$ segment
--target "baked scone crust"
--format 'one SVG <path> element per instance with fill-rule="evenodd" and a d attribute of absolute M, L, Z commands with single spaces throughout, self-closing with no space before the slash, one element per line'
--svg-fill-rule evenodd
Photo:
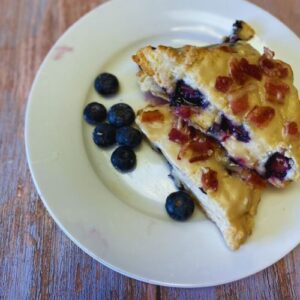
<path fill-rule="evenodd" d="M 229 91 L 221 92 L 216 87 L 216 81 L 219 76 L 226 77 L 231 75 L 233 62 L 246 58 L 249 64 L 259 66 L 263 56 L 249 44 L 245 42 L 239 42 L 235 44 L 222 44 L 205 47 L 185 46 L 181 48 L 174 48 L 163 46 L 155 48 L 150 46 L 140 49 L 132 59 L 140 66 L 139 81 L 143 91 L 149 91 L 158 96 L 168 99 L 174 92 L 178 81 L 182 81 L 193 89 L 200 91 L 210 103 L 209 107 L 201 110 L 198 114 L 193 114 L 190 119 L 191 124 L 206 133 L 213 124 L 218 122 L 222 113 L 237 125 L 243 125 L 250 135 L 250 142 L 240 142 L 233 135 L 221 142 L 229 154 L 238 161 L 242 161 L 244 166 L 255 169 L 262 175 L 266 174 L 265 163 L 272 153 L 282 153 L 285 157 L 293 159 L 292 165 L 283 181 L 276 178 L 269 178 L 270 182 L 276 186 L 281 187 L 290 181 L 299 179 L 300 149 L 300 137 L 298 133 L 291 135 L 286 134 L 286 126 L 291 123 L 300 129 L 300 104 L 297 90 L 293 84 L 293 73 L 291 67 L 282 61 L 271 58 L 274 64 L 279 64 L 286 74 L 279 79 L 262 72 L 260 81 L 248 75 L 246 83 L 240 84 L 233 83 Z M 250 115 L 256 107 L 267 107 L 274 112 L 272 119 L 268 121 L 267 125 L 259 126 L 251 121 Z M 265 86 L 270 86 L 269 82 L 282 84 L 287 87 L 282 101 L 271 100 Z M 248 108 L 241 114 L 234 114 L 232 110 L 231 99 L 246 93 L 248 98 Z"/>
<path fill-rule="evenodd" d="M 179 160 L 178 157 L 181 147 L 179 144 L 169 139 L 169 134 L 174 124 L 175 118 L 171 108 L 167 105 L 161 105 L 159 106 L 148 106 L 138 112 L 136 122 L 139 127 L 154 147 L 159 148 L 162 153 L 173 168 L 174 174 L 181 173 L 181 183 L 194 193 L 208 217 L 215 222 L 221 231 L 229 248 L 234 250 L 239 248 L 251 234 L 254 222 L 254 218 L 260 198 L 261 193 L 261 189 L 256 186 L 241 179 L 239 175 L 228 172 L 225 152 L 221 147 L 217 145 L 212 156 L 204 160 L 191 163 L 188 156 L 183 155 Z M 203 186 L 201 182 L 201 175 L 208 169 L 213 170 L 217 173 L 218 187 L 216 191 L 208 189 L 203 194 Z M 143 121 L 143 113 L 148 112 L 159 112 L 163 117 L 159 121 L 147 122 Z M 190 189 L 191 185 L 194 188 Z"/>

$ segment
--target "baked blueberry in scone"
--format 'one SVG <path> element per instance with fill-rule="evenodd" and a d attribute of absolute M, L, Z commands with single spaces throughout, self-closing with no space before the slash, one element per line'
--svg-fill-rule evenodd
<path fill-rule="evenodd" d="M 176 48 L 161 46 L 154 48 L 149 46 L 139 50 L 132 58 L 141 67 L 138 76 L 141 89 L 168 100 L 171 106 L 178 107 L 185 107 L 186 113 L 185 119 L 189 125 L 213 137 L 221 143 L 231 158 L 242 166 L 255 170 L 273 185 L 279 187 L 283 187 L 288 183 L 299 178 L 300 150 L 300 137 L 299 133 L 300 119 L 300 104 L 297 90 L 293 84 L 293 73 L 291 68 L 287 63 L 274 58 L 275 53 L 266 48 L 262 55 L 248 43 L 241 41 L 229 41 L 231 42 L 205 47 L 187 46 Z"/>
<path fill-rule="evenodd" d="M 185 188 L 193 194 L 200 204 L 207 215 L 219 228 L 229 248 L 234 249 L 238 249 L 251 233 L 258 204 L 260 199 L 261 191 L 265 184 L 257 174 L 244 170 L 236 172 L 234 166 L 222 147 L 213 139 L 204 135 L 200 131 L 189 126 L 187 120 L 191 113 L 188 106 L 171 107 L 168 105 L 147 106 L 138 112 L 136 119 L 136 123 L 154 147 L 160 150 L 172 168 L 172 177 L 181 183 Z M 197 111 L 198 107 L 194 105 L 193 109 Z"/>

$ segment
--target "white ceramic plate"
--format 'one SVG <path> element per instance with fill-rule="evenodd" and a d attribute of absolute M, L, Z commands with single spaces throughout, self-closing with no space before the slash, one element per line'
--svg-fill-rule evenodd
<path fill-rule="evenodd" d="M 139 91 L 135 76 L 137 67 L 130 59 L 137 49 L 148 44 L 156 45 L 160 43 L 177 46 L 189 43 L 199 45 L 217 42 L 228 33 L 234 20 L 242 19 L 252 24 L 257 31 L 257 37 L 253 42 L 260 51 L 265 44 L 276 51 L 277 57 L 283 58 L 292 65 L 295 72 L 296 86 L 300 86 L 299 39 L 279 21 L 262 10 L 246 2 L 235 0 L 228 1 L 218 0 L 163 0 L 114 0 L 92 11 L 69 29 L 52 48 L 41 67 L 32 88 L 26 116 L 26 148 L 29 163 L 36 187 L 49 212 L 65 233 L 83 250 L 102 263 L 119 272 L 140 280 L 161 285 L 184 287 L 199 287 L 215 285 L 236 280 L 254 273 L 274 263 L 294 248 L 300 241 L 300 217 L 299 185 L 295 184 L 288 189 L 280 192 L 270 191 L 265 194 L 259 209 L 253 234 L 246 244 L 237 252 L 228 251 L 216 227 L 198 211 L 187 223 L 178 223 L 168 219 L 164 209 L 164 202 L 167 195 L 176 189 L 168 176 L 168 169 L 160 156 L 152 151 L 145 142 L 138 151 L 138 167 L 133 173 L 122 175 L 113 169 L 110 163 L 110 151 L 102 151 L 93 144 L 91 137 L 92 127 L 82 121 L 83 106 L 92 101 L 99 101 L 108 106 L 123 100 L 137 109 L 144 105 L 144 97 Z M 102 71 L 108 71 L 117 75 L 122 85 L 121 91 L 116 98 L 105 100 L 96 94 L 92 87 L 94 78 Z"/>

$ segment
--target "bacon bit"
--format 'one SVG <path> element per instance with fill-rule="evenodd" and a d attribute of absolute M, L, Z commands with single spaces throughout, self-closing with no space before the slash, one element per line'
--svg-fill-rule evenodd
<path fill-rule="evenodd" d="M 199 161 L 203 161 L 209 159 L 207 158 L 211 157 L 214 151 L 214 145 L 210 140 L 206 140 L 204 141 L 192 141 L 189 145 L 188 149 L 192 150 L 194 155 L 190 158 L 189 162 L 192 163 Z"/>
<path fill-rule="evenodd" d="M 289 70 L 284 64 L 274 60 L 273 58 L 275 54 L 274 52 L 267 48 L 264 48 L 264 54 L 260 57 L 259 62 L 259 64 L 265 74 L 270 77 L 276 77 L 282 79 L 287 78 L 289 74 Z"/>
<path fill-rule="evenodd" d="M 239 84 L 242 85 L 247 81 L 247 77 L 245 73 L 241 70 L 240 65 L 238 61 L 238 60 L 235 59 L 230 62 L 230 73 L 234 81 Z"/>
<path fill-rule="evenodd" d="M 248 75 L 249 76 L 254 78 L 260 81 L 262 78 L 262 72 L 261 68 L 257 65 L 253 64 L 251 64 L 244 58 L 242 58 L 239 63 L 241 71 Z"/>
<path fill-rule="evenodd" d="M 184 105 L 177 107 L 174 109 L 175 115 L 184 119 L 189 119 L 192 114 L 192 110 L 191 107 Z"/>
<path fill-rule="evenodd" d="M 249 183 L 255 186 L 256 187 L 261 188 L 265 188 L 267 186 L 266 181 L 255 172 L 254 171 L 250 171 L 247 175 L 244 180 L 245 180 Z"/>
<path fill-rule="evenodd" d="M 238 98 L 231 101 L 230 104 L 231 109 L 234 115 L 238 115 L 244 113 L 248 110 L 249 107 L 248 96 L 247 94 L 244 95 Z"/>
<path fill-rule="evenodd" d="M 293 136 L 298 135 L 299 132 L 297 123 L 293 121 L 294 122 L 289 122 L 285 123 L 284 130 L 284 134 L 287 136 Z"/>
<path fill-rule="evenodd" d="M 144 111 L 142 114 L 141 121 L 144 122 L 150 122 L 148 123 L 155 122 L 163 122 L 164 120 L 164 115 L 158 110 L 155 110 L 151 111 Z"/>
<path fill-rule="evenodd" d="M 268 76 L 273 78 L 277 78 L 284 79 L 288 77 L 289 73 L 289 72 L 288 68 L 284 66 L 280 63 L 273 61 L 270 60 L 265 58 L 261 58 L 260 61 L 260 66 L 261 66 L 264 73 Z"/>
<path fill-rule="evenodd" d="M 189 141 L 189 137 L 188 135 L 183 133 L 179 130 L 173 127 L 169 133 L 169 140 L 170 140 L 174 142 L 182 145 L 183 144 L 187 143 Z"/>
<path fill-rule="evenodd" d="M 265 88 L 267 96 L 267 100 L 271 102 L 280 103 L 280 104 L 284 103 L 284 100 L 286 95 L 289 91 L 289 86 L 285 83 L 278 80 L 274 81 L 275 80 L 271 81 L 267 81 L 265 84 Z"/>
<path fill-rule="evenodd" d="M 214 146 L 212 142 L 209 140 L 206 140 L 202 141 L 192 141 L 189 146 L 189 147 L 193 152 L 197 153 L 201 153 L 205 152 L 206 153 L 212 150 L 214 150 Z"/>
<path fill-rule="evenodd" d="M 257 127 L 260 128 L 266 127 L 271 120 L 272 120 L 275 115 L 275 111 L 272 107 L 266 106 L 255 106 L 252 111 L 248 114 L 247 119 Z"/>
<path fill-rule="evenodd" d="M 266 58 L 263 54 L 259 60 L 259 64 L 264 72 L 267 74 L 268 74 L 274 69 L 275 65 L 275 64 L 272 59 Z"/>
<path fill-rule="evenodd" d="M 232 84 L 233 84 L 233 80 L 230 77 L 226 76 L 218 76 L 215 83 L 215 88 L 219 91 L 223 93 L 226 93 L 229 89 Z"/>
<path fill-rule="evenodd" d="M 277 69 L 278 75 L 277 75 L 280 79 L 284 79 L 288 77 L 289 73 L 289 72 L 288 68 L 284 66 L 280 63 L 277 63 Z"/>
<path fill-rule="evenodd" d="M 218 185 L 217 172 L 209 168 L 206 168 L 201 177 L 202 188 L 203 188 L 206 193 L 207 191 L 208 190 L 217 191 L 218 187 Z"/>

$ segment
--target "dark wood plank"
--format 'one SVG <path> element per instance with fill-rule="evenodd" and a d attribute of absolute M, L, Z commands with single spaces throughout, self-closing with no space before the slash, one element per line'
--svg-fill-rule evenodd
<path fill-rule="evenodd" d="M 233 283 L 215 288 L 195 289 L 179 289 L 158 287 L 133 280 L 112 271 L 90 258 L 72 243 L 60 230 L 49 216 L 35 191 L 26 162 L 24 147 L 24 115 L 27 98 L 32 81 L 41 62 L 53 43 L 62 33 L 69 26 L 81 16 L 104 1 L 88 0 L 1 0 L 0 23 L 0 154 L 0 299 L 153 299 L 300 299 L 300 247 L 273 266 L 249 278 Z M 280 18 L 296 32 L 300 35 L 300 0 L 252 0 Z"/>

